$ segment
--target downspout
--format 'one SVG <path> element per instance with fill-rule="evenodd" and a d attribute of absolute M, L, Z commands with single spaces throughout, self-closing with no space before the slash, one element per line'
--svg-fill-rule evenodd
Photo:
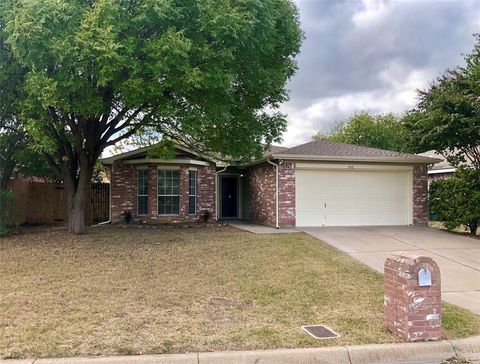
<path fill-rule="evenodd" d="M 218 203 L 219 199 L 218 192 L 218 174 L 224 172 L 228 167 L 228 165 L 226 165 L 223 169 L 215 172 L 215 219 L 218 223 Z"/>
<path fill-rule="evenodd" d="M 267 157 L 266 161 L 275 167 L 275 180 L 276 178 L 275 185 L 275 193 L 276 213 L 276 221 L 275 226 L 276 224 L 276 229 L 279 229 L 279 200 L 278 196 L 279 182 L 279 168 L 278 170 L 279 165 L 275 163 L 274 163 Z"/>

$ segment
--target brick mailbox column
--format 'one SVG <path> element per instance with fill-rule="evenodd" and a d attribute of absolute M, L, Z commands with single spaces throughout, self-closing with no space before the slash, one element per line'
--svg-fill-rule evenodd
<path fill-rule="evenodd" d="M 391 254 L 386 260 L 384 267 L 384 310 L 385 324 L 388 329 L 406 341 L 416 341 L 439 340 L 442 334 L 441 315 L 441 299 L 440 272 L 436 263 L 429 257 L 412 254 L 400 254 Z"/>

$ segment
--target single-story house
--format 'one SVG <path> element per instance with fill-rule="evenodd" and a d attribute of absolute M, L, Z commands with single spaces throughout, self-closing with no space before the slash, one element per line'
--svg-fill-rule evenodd
<path fill-rule="evenodd" d="M 111 222 L 117 222 L 123 211 L 130 211 L 133 220 L 145 223 L 166 223 L 206 219 L 229 220 L 244 220 L 271 226 L 350 226 L 373 225 L 405 225 L 426 223 L 428 218 L 427 195 L 427 166 L 440 161 L 434 158 L 339 143 L 326 140 L 317 140 L 290 148 L 274 147 L 264 153 L 263 158 L 246 163 L 235 163 L 228 165 L 207 160 L 183 147 L 177 146 L 174 160 L 148 159 L 146 147 L 107 158 L 102 160 L 109 170 L 111 182 Z"/>
<path fill-rule="evenodd" d="M 455 171 L 456 171 L 456 167 L 452 166 L 445 157 L 434 150 L 431 150 L 426 152 L 417 154 L 420 156 L 423 156 L 432 158 L 436 158 L 440 160 L 438 163 L 430 165 L 427 172 L 428 174 L 428 180 L 429 186 L 432 181 L 441 179 L 445 179 L 450 178 Z M 470 166 L 473 164 L 467 162 L 465 165 Z"/>

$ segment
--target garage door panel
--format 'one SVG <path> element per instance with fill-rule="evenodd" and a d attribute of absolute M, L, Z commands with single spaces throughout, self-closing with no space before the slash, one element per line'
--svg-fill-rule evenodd
<path fill-rule="evenodd" d="M 304 170 L 298 169 L 296 173 L 296 213 L 297 226 L 347 226 L 370 225 L 405 225 L 410 223 L 411 215 L 411 171 L 342 171 Z"/>

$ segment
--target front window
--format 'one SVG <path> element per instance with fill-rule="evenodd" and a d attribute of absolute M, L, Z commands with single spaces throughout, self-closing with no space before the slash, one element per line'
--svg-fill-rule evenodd
<path fill-rule="evenodd" d="M 189 214 L 192 215 L 196 214 L 196 205 L 197 185 L 197 171 L 193 170 L 190 170 L 189 173 Z"/>
<path fill-rule="evenodd" d="M 139 170 L 137 173 L 137 211 L 138 215 L 148 215 L 148 170 Z"/>
<path fill-rule="evenodd" d="M 179 195 L 180 185 L 179 170 L 158 170 L 158 215 L 175 215 L 179 214 L 179 208 L 180 200 Z"/>

